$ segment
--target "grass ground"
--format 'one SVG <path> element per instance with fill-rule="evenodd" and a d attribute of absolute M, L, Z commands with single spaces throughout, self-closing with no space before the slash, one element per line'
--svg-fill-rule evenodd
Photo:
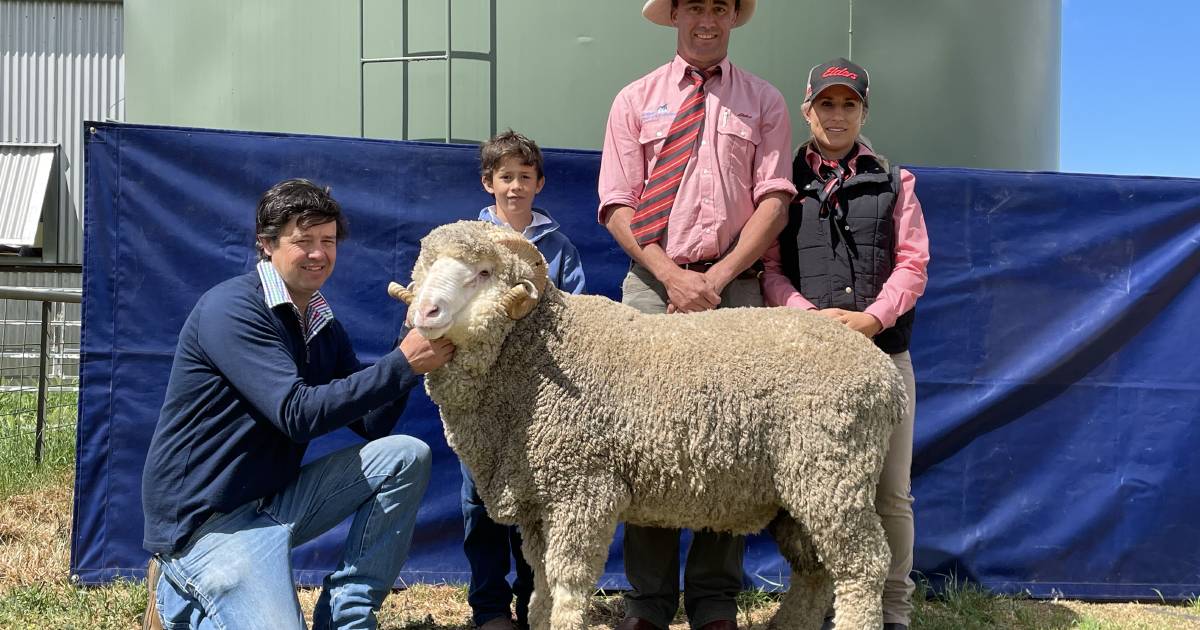
<path fill-rule="evenodd" d="M 32 421 L 22 413 L 5 413 L 26 401 L 4 400 L 8 394 L 0 394 L 0 629 L 138 629 L 147 597 L 143 582 L 120 582 L 104 587 L 81 587 L 68 580 L 71 495 L 74 454 L 74 430 L 48 431 L 43 465 L 33 465 Z M 912 630 L 1175 630 L 1200 628 L 1200 598 L 1179 606 L 1136 604 L 1093 604 L 1069 601 L 1039 601 L 991 595 L 972 585 L 957 583 L 936 599 L 918 598 Z M 379 617 L 381 628 L 390 630 L 469 630 L 469 613 L 462 585 L 417 585 L 390 595 Z M 740 597 L 740 627 L 761 630 L 777 604 L 769 593 L 750 591 Z M 589 616 L 592 629 L 611 628 L 623 616 L 620 596 L 598 594 L 592 601 Z M 298 593 L 303 608 L 310 612 L 318 593 L 305 589 Z M 73 407 L 64 403 L 65 413 L 48 424 L 56 426 L 74 422 Z M 685 630 L 683 619 L 677 619 L 671 630 Z"/>
<path fill-rule="evenodd" d="M 43 461 L 40 467 L 34 464 L 34 451 L 37 398 L 35 391 L 0 391 L 0 498 L 11 496 L 44 483 L 44 474 L 73 467 L 75 452 L 75 423 L 77 395 L 73 392 L 50 392 L 47 398 L 43 450 Z"/>

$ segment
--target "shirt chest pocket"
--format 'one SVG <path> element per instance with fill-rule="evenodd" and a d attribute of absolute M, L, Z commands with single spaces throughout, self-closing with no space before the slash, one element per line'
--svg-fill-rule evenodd
<path fill-rule="evenodd" d="M 658 154 L 664 144 L 665 140 L 669 133 L 670 127 L 673 121 L 670 117 L 645 123 L 642 127 L 639 134 L 639 142 L 642 147 L 643 157 L 648 167 L 644 177 L 649 178 L 653 166 L 657 161 Z"/>
<path fill-rule="evenodd" d="M 757 147 L 761 140 L 761 135 L 758 117 L 741 117 L 733 110 L 723 106 L 719 111 L 716 130 L 717 155 L 723 169 L 730 175 L 748 186 L 753 182 L 753 167 Z"/>

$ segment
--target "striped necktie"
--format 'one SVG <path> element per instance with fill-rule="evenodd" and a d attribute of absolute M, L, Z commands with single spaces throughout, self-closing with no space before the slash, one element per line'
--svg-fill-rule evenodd
<path fill-rule="evenodd" d="M 661 240 L 666 233 L 667 223 L 685 170 L 699 141 L 705 117 L 705 84 L 708 79 L 719 73 L 720 67 L 714 68 L 710 74 L 689 66 L 686 77 L 691 81 L 693 88 L 680 105 L 663 145 L 658 154 L 656 162 L 630 224 L 631 230 L 638 243 L 644 246 Z"/>

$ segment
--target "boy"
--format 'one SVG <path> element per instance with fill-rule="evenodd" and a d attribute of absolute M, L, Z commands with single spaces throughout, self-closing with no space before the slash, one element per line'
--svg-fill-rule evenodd
<path fill-rule="evenodd" d="M 479 220 L 510 227 L 521 233 L 536 246 L 547 260 L 549 277 L 559 289 L 577 294 L 585 291 L 585 277 L 577 249 L 559 229 L 559 225 L 543 210 L 533 208 L 534 199 L 545 184 L 542 153 L 536 143 L 520 134 L 510 130 L 498 134 L 481 147 L 481 179 L 484 189 L 494 197 L 496 203 L 480 211 Z M 528 627 L 528 603 L 533 590 L 533 572 L 521 555 L 521 539 L 516 527 L 497 524 L 489 517 L 469 471 L 463 466 L 462 506 L 465 529 L 464 551 L 471 567 L 471 578 L 468 596 L 474 624 L 483 630 L 509 630 Z M 507 580 L 511 557 L 516 563 L 516 581 L 510 586 Z M 510 615 L 510 603 L 516 595 L 516 625 Z"/>
<path fill-rule="evenodd" d="M 545 184 L 542 153 L 536 143 L 521 134 L 508 130 L 495 136 L 481 147 L 481 175 L 484 189 L 494 196 L 495 204 L 482 210 L 478 219 L 510 227 L 521 233 L 536 246 L 547 260 L 550 278 L 560 290 L 578 294 L 585 291 L 585 277 L 577 250 L 570 241 L 559 229 L 559 225 L 544 210 L 533 208 L 533 200 Z"/>

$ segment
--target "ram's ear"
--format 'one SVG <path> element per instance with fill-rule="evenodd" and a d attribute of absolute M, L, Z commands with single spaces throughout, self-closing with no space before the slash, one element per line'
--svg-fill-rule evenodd
<path fill-rule="evenodd" d="M 499 304 L 509 318 L 513 320 L 519 320 L 530 314 L 536 306 L 540 297 L 540 293 L 534 283 L 528 280 L 523 280 L 509 289 L 500 299 Z"/>

